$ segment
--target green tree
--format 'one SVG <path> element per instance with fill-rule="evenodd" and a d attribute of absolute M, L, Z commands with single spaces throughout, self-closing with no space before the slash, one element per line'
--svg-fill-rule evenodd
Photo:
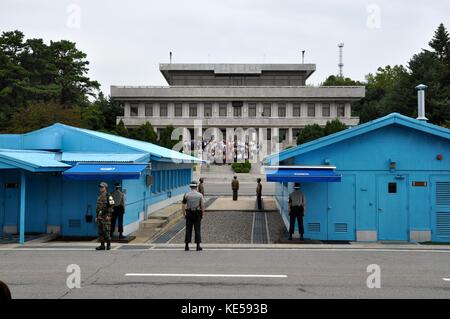
<path fill-rule="evenodd" d="M 162 129 L 160 133 L 160 137 L 158 143 L 159 145 L 167 148 L 172 149 L 174 145 L 180 141 L 178 140 L 172 140 L 171 135 L 172 137 L 172 132 L 173 132 L 175 128 L 174 129 L 173 125 L 169 125 Z"/>
<path fill-rule="evenodd" d="M 339 119 L 335 119 L 331 121 L 329 121 L 327 122 L 324 128 L 324 136 L 336 133 L 337 132 L 347 129 L 347 126 L 343 123 L 338 120 Z"/>
<path fill-rule="evenodd" d="M 331 75 L 320 85 L 325 86 L 359 86 L 364 84 L 360 82 L 353 80 L 349 78 L 333 75 Z"/>
<path fill-rule="evenodd" d="M 76 104 L 83 105 L 87 103 L 87 95 L 94 97 L 100 86 L 99 82 L 90 80 L 87 76 L 89 62 L 85 60 L 87 55 L 77 49 L 75 43 L 65 40 L 60 40 L 62 41 L 50 42 L 50 49 L 52 56 L 52 61 L 57 68 L 58 74 L 54 82 L 60 86 L 60 93 L 59 100 L 62 105 L 69 105 Z"/>
<path fill-rule="evenodd" d="M 94 102 L 90 104 L 82 110 L 82 116 L 84 124 L 86 127 L 92 130 L 104 130 L 105 128 L 105 118 L 103 113 L 102 110 L 98 104 Z"/>
<path fill-rule="evenodd" d="M 141 125 L 137 128 L 130 131 L 129 133 L 129 137 L 135 139 L 139 140 L 156 144 L 157 142 L 157 135 L 153 128 L 153 127 L 149 122 L 145 122 L 147 123 Z"/>
<path fill-rule="evenodd" d="M 299 133 L 297 137 L 297 145 L 303 144 L 316 139 L 320 138 L 324 136 L 324 129 L 322 128 L 317 124 L 314 124 L 310 125 L 306 125 Z"/>
<path fill-rule="evenodd" d="M 61 123 L 77 127 L 85 127 L 81 118 L 81 110 L 78 108 L 64 108 L 60 105 L 54 102 L 40 102 L 21 109 L 13 114 L 9 122 L 8 128 L 4 133 L 24 133 L 46 127 L 56 123 Z"/>
<path fill-rule="evenodd" d="M 429 43 L 429 45 L 434 51 L 437 55 L 440 60 L 448 60 L 449 57 L 450 59 L 450 39 L 449 34 L 443 23 L 441 23 L 436 30 L 433 38 Z"/>
<path fill-rule="evenodd" d="M 114 133 L 120 136 L 124 137 L 128 137 L 129 135 L 128 129 L 125 127 L 124 123 L 121 118 L 114 131 Z"/>

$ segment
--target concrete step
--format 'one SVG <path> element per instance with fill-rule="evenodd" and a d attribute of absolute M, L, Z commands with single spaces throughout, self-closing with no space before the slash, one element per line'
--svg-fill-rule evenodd
<path fill-rule="evenodd" d="M 180 214 L 181 214 L 181 204 L 177 203 L 164 208 L 164 209 L 159 210 L 148 216 L 148 219 L 165 220 L 169 220 L 169 221 L 175 218 Z"/>
<path fill-rule="evenodd" d="M 140 229 L 145 230 L 154 230 L 159 227 L 163 227 L 170 221 L 167 219 L 149 219 L 140 223 Z"/>

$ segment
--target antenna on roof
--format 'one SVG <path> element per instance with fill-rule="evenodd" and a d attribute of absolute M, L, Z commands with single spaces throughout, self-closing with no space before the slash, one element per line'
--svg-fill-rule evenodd
<path fill-rule="evenodd" d="M 170 51 L 170 65 L 172 62 L 172 51 Z"/>
<path fill-rule="evenodd" d="M 305 50 L 302 50 L 302 64 L 304 64 L 304 62 Z"/>
<path fill-rule="evenodd" d="M 343 60 L 343 51 L 344 43 L 340 43 L 338 44 L 339 50 L 339 65 L 338 63 L 339 71 L 339 76 L 342 77 L 343 77 L 343 65 L 344 67 Z"/>

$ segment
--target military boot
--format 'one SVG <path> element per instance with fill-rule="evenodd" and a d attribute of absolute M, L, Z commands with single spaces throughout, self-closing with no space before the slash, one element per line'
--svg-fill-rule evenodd
<path fill-rule="evenodd" d="M 185 243 L 185 251 L 189 251 L 189 244 L 187 243 Z"/>
<path fill-rule="evenodd" d="M 101 246 L 96 247 L 96 250 L 105 250 L 105 246 L 103 242 L 99 245 Z"/>
<path fill-rule="evenodd" d="M 201 248 L 200 243 L 197 243 L 197 248 L 196 249 L 197 251 L 201 251 L 202 250 L 202 246 Z"/>
<path fill-rule="evenodd" d="M 111 244 L 108 240 L 106 248 L 108 250 L 112 249 L 111 248 Z"/>

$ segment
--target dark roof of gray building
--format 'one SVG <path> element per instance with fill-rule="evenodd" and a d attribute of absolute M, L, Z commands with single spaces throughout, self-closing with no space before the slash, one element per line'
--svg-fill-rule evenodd
<path fill-rule="evenodd" d="M 300 72 L 306 74 L 305 78 L 308 78 L 316 69 L 316 64 L 251 64 L 237 63 L 233 64 L 229 63 L 209 64 L 200 64 L 178 63 L 170 63 L 168 64 L 160 64 L 160 71 L 168 81 L 169 76 L 169 72 L 197 72 L 201 71 L 212 72 L 216 75 L 259 75 L 263 72 Z"/>

